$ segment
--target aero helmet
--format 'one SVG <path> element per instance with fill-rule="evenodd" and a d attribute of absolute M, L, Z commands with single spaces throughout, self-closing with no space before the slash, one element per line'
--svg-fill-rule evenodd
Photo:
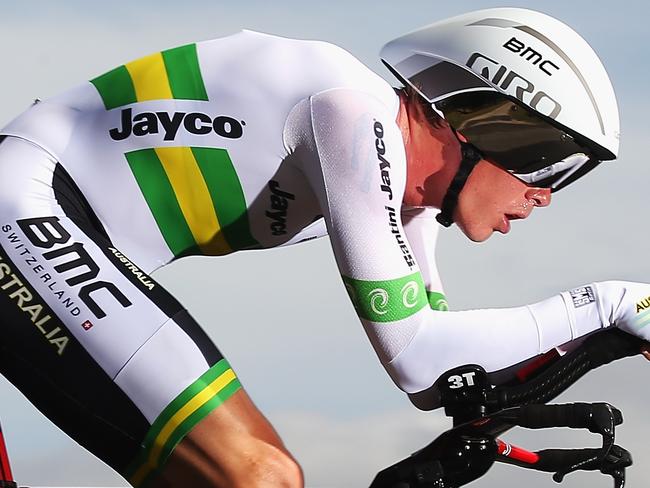
<path fill-rule="evenodd" d="M 598 56 L 581 36 L 565 24 L 545 14 L 521 8 L 496 8 L 472 12 L 434 23 L 389 42 L 381 49 L 381 59 L 394 75 L 417 92 L 443 116 L 454 130 L 460 132 L 479 153 L 528 183 L 557 190 L 569 184 L 605 160 L 616 159 L 619 146 L 619 120 L 617 104 L 612 84 Z M 464 179 L 455 185 L 458 193 L 464 183 Z M 469 151 L 474 164 L 479 156 Z"/>

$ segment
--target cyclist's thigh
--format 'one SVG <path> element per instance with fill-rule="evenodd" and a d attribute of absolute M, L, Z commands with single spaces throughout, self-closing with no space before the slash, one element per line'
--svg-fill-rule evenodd
<path fill-rule="evenodd" d="M 31 143 L 10 137 L 0 142 L 0 358 L 0 372 L 19 388 L 37 407 L 69 435 L 137 485 L 153 479 L 175 447 L 193 427 L 240 390 L 240 383 L 222 355 L 183 307 L 158 284 L 116 249 L 112 244 L 63 167 Z"/>

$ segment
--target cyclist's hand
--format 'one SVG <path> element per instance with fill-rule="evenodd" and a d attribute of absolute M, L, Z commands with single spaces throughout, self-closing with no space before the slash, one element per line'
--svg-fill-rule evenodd
<path fill-rule="evenodd" d="M 650 285 L 643 283 L 616 281 L 597 282 L 598 297 L 603 315 L 602 320 L 650 343 Z M 650 360 L 650 344 L 645 350 L 644 356 Z"/>

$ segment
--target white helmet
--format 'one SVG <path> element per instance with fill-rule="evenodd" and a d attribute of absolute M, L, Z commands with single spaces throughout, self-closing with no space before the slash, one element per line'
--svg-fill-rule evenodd
<path fill-rule="evenodd" d="M 556 190 L 577 179 L 602 161 L 617 158 L 619 145 L 619 116 L 614 90 L 601 61 L 583 38 L 564 23 L 539 12 L 517 8 L 496 8 L 472 12 L 435 23 L 393 40 L 383 47 L 380 54 L 383 62 L 402 82 L 411 86 L 447 119 L 452 128 L 462 133 L 473 146 L 524 181 Z"/>

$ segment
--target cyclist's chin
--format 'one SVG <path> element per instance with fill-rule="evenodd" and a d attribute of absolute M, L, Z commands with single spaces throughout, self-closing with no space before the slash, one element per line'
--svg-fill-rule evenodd
<path fill-rule="evenodd" d="M 459 221 L 458 225 L 461 230 L 471 241 L 476 242 L 483 242 L 490 238 L 493 234 L 495 230 L 491 227 L 486 225 L 473 225 L 469 226 L 461 224 Z"/>

